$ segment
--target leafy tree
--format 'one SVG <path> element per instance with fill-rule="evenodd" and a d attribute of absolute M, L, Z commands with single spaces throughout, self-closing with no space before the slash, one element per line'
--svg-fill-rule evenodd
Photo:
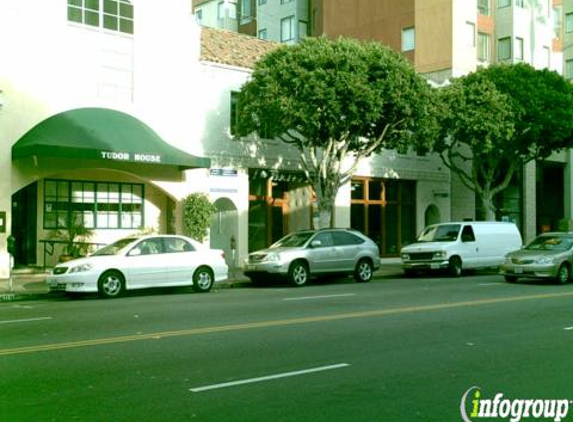
<path fill-rule="evenodd" d="M 206 194 L 200 193 L 194 193 L 187 196 L 183 201 L 183 216 L 184 234 L 201 242 L 204 240 L 207 235 L 211 217 L 216 212 L 216 208 L 210 201 Z"/>
<path fill-rule="evenodd" d="M 527 162 L 544 159 L 556 151 L 573 146 L 573 86 L 558 74 L 548 70 L 537 70 L 526 63 L 493 65 L 453 81 L 439 93 L 441 135 L 434 148 L 440 155 L 445 165 L 458 175 L 463 183 L 481 198 L 486 220 L 495 220 L 494 197 L 508 187 L 515 172 Z"/>
<path fill-rule="evenodd" d="M 405 152 L 412 148 L 421 151 L 430 150 L 432 137 L 427 135 L 435 129 L 430 104 L 432 89 L 401 55 L 378 43 L 344 39 L 332 40 L 324 38 L 307 38 L 297 45 L 281 46 L 266 55 L 256 64 L 251 79 L 242 87 L 239 98 L 239 111 L 238 134 L 244 136 L 256 132 L 267 138 L 277 138 L 298 149 L 302 162 L 301 166 L 309 183 L 313 188 L 319 210 L 321 227 L 331 226 L 334 201 L 340 186 L 347 183 L 356 169 L 360 160 L 384 148 Z"/>

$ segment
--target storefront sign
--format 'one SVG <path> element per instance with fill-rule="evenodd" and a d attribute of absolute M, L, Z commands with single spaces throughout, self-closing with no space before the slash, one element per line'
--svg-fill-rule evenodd
<path fill-rule="evenodd" d="M 214 168 L 210 169 L 210 175 L 213 176 L 233 177 L 237 177 L 238 173 L 239 172 L 235 169 Z"/>
<path fill-rule="evenodd" d="M 129 161 L 145 163 L 161 163 L 161 155 L 154 154 L 136 153 L 123 152 L 109 151 L 101 151 L 101 158 L 106 160 L 121 161 Z"/>

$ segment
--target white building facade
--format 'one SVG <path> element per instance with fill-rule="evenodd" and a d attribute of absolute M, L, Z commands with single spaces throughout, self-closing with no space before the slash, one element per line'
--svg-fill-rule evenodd
<path fill-rule="evenodd" d="M 249 77 L 252 63 L 243 61 L 253 42 L 267 42 L 226 31 L 200 30 L 188 1 L 174 0 L 159 6 L 154 2 L 119 0 L 113 9 L 110 2 L 91 2 L 89 7 L 72 0 L 22 2 L 18 0 L 6 0 L 0 4 L 0 36 L 16 41 L 6 45 L 0 71 L 0 142 L 4 149 L 0 171 L 0 279 L 10 276 L 9 236 L 17 242 L 12 254 L 17 265 L 49 267 L 56 263 L 59 245 L 50 236 L 70 219 L 79 220 L 95 233 L 90 241 L 102 245 L 134 232 L 151 231 L 163 233 L 182 232 L 181 200 L 193 192 L 206 192 L 219 211 L 212 219 L 209 245 L 226 250 L 230 265 L 238 265 L 250 250 L 263 246 L 288 232 L 313 226 L 313 204 L 311 191 L 302 178 L 298 154 L 275 140 L 237 140 L 232 135 L 233 95 Z M 390 151 L 363 162 L 353 181 L 339 192 L 335 217 L 337 226 L 356 226 L 368 221 L 368 213 L 382 213 L 384 220 L 377 218 L 361 228 L 379 241 L 384 255 L 397 256 L 400 245 L 409 242 L 426 223 L 450 219 L 450 175 L 436 156 L 397 155 Z M 246 42 L 245 50 L 236 47 Z"/>

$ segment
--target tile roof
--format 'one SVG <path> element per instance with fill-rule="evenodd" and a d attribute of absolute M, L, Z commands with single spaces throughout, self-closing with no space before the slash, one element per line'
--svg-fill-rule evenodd
<path fill-rule="evenodd" d="M 201 27 L 201 60 L 247 68 L 253 68 L 254 64 L 266 53 L 280 46 L 281 44 L 269 41 L 227 30 L 216 29 L 208 27 Z"/>

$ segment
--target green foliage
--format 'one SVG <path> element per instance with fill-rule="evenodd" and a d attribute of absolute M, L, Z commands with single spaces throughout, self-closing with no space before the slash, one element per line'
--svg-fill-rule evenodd
<path fill-rule="evenodd" d="M 207 235 L 211 217 L 216 211 L 216 207 L 210 202 L 208 196 L 202 193 L 192 193 L 183 200 L 183 223 L 184 233 L 190 237 L 202 242 Z"/>
<path fill-rule="evenodd" d="M 508 186 L 515 171 L 529 161 L 547 158 L 553 152 L 573 146 L 573 86 L 555 72 L 547 70 L 537 70 L 525 63 L 493 65 L 452 81 L 450 85 L 440 90 L 438 98 L 441 133 L 433 149 L 440 154 L 445 164 L 458 175 L 466 185 L 478 193 L 488 213 L 487 219 L 494 219 L 493 197 Z"/>
<path fill-rule="evenodd" d="M 412 149 L 422 152 L 430 150 L 438 127 L 434 118 L 433 92 L 429 84 L 416 73 L 412 65 L 399 54 L 376 42 L 363 42 L 342 38 L 335 40 L 324 38 L 306 38 L 299 44 L 282 46 L 264 56 L 256 65 L 250 81 L 243 86 L 239 95 L 237 133 L 242 137 L 256 132 L 266 138 L 278 138 L 298 149 L 305 174 L 315 193 L 322 227 L 330 225 L 334 201 L 339 187 L 347 183 L 357 167 L 360 160 L 384 148 L 405 152 Z"/>
<path fill-rule="evenodd" d="M 66 242 L 64 246 L 63 253 L 74 258 L 87 255 L 90 249 L 90 245 L 89 242 L 93 235 L 93 230 L 85 227 L 84 222 L 79 214 L 76 218 L 70 217 L 67 219 L 65 228 L 52 231 L 50 235 L 50 239 Z"/>
<path fill-rule="evenodd" d="M 315 146 L 324 147 L 329 139 L 345 140 L 349 143 L 350 151 L 363 152 L 383 135 L 385 141 L 376 146 L 404 151 L 414 146 L 418 149 L 427 150 L 432 139 L 424 133 L 433 128 L 428 121 L 431 115 L 428 103 L 431 92 L 430 86 L 416 73 L 412 65 L 399 54 L 376 42 L 362 42 L 342 38 L 335 40 L 323 38 L 308 38 L 299 44 L 282 46 L 264 56 L 256 65 L 251 80 L 243 86 L 239 98 L 239 117 L 238 132 L 244 136 L 256 132 L 273 137 L 297 133 L 292 140 L 299 148 Z"/>

